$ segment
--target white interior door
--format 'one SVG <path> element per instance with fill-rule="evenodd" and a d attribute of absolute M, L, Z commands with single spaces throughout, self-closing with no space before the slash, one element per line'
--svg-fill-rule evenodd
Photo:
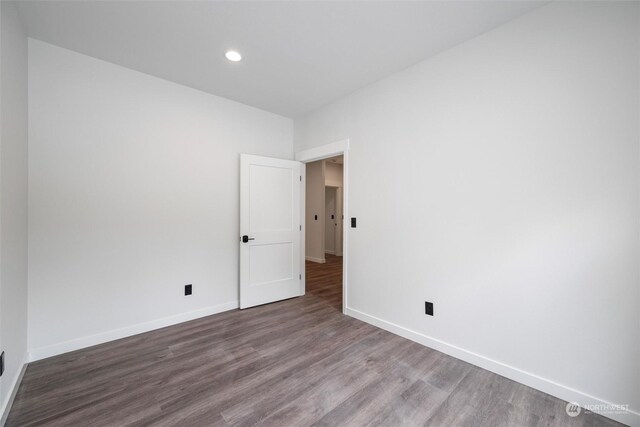
<path fill-rule="evenodd" d="M 301 162 L 241 154 L 240 205 L 240 309 L 298 296 L 302 294 L 300 253 L 301 235 Z"/>

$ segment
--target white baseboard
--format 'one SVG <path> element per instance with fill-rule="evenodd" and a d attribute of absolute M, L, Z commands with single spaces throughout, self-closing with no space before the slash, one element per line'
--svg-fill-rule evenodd
<path fill-rule="evenodd" d="M 593 412 L 597 412 L 598 405 L 611 405 L 612 403 L 547 379 L 464 349 L 398 325 L 347 307 L 345 314 L 418 343 L 495 373 L 566 401 L 578 403 L 582 406 L 589 406 Z M 636 427 L 640 426 L 640 413 L 631 410 L 619 414 L 603 413 L 602 415 L 628 425 Z"/>
<path fill-rule="evenodd" d="M 327 261 L 323 258 L 319 258 L 307 256 L 305 258 L 306 260 L 318 263 L 324 263 Z"/>
<path fill-rule="evenodd" d="M 325 253 L 328 254 L 335 255 L 335 251 L 331 250 L 325 250 Z"/>
<path fill-rule="evenodd" d="M 2 404 L 0 412 L 1 416 L 0 421 L 0 426 L 4 426 L 6 422 L 13 403 L 19 387 L 22 381 L 27 365 L 27 356 L 26 354 L 19 372 L 18 372 L 10 386 L 10 391 L 6 399 Z"/>
<path fill-rule="evenodd" d="M 240 306 L 238 300 L 218 305 L 163 318 L 105 332 L 75 339 L 35 349 L 29 350 L 29 361 L 35 361 L 103 343 L 131 336 L 169 326 L 230 310 L 236 309 Z"/>

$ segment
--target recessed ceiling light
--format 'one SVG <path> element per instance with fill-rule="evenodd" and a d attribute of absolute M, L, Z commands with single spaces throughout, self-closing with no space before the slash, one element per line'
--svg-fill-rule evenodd
<path fill-rule="evenodd" d="M 242 56 L 238 52 L 230 50 L 225 53 L 225 57 L 229 60 L 233 62 L 237 62 L 241 60 L 242 58 Z"/>

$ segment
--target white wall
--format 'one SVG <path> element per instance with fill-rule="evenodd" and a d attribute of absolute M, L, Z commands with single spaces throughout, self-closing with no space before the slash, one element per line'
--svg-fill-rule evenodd
<path fill-rule="evenodd" d="M 33 357 L 37 358 L 238 306 L 239 152 L 292 159 L 292 120 L 30 39 L 29 44 L 29 230 L 29 346 Z M 183 296 L 184 284 L 193 284 L 193 296 Z"/>
<path fill-rule="evenodd" d="M 0 122 L 1 126 L 0 139 L 0 336 L 1 350 L 5 351 L 5 371 L 0 380 L 0 417 L 4 411 L 27 356 L 27 39 L 22 29 L 14 3 L 2 1 L 0 5 L 0 53 Z"/>
<path fill-rule="evenodd" d="M 336 195 L 337 187 L 325 187 L 325 205 L 324 238 L 325 244 L 324 249 L 325 253 L 335 254 L 336 249 L 335 244 L 335 227 L 336 219 L 335 219 L 337 204 Z"/>
<path fill-rule="evenodd" d="M 344 210 L 344 200 L 343 202 L 344 188 L 340 187 L 336 189 L 336 224 L 334 228 L 335 230 L 335 255 L 339 256 L 343 256 L 343 240 Z"/>
<path fill-rule="evenodd" d="M 343 184 L 343 164 L 332 163 L 331 161 L 325 160 L 325 184 L 331 186 L 336 186 L 341 187 Z"/>
<path fill-rule="evenodd" d="M 355 93 L 295 122 L 296 151 L 350 138 L 350 216 L 358 217 L 358 229 L 349 229 L 348 307 L 351 313 L 553 393 L 587 402 L 609 401 L 640 410 L 640 313 L 639 104 L 639 4 L 616 2 L 597 3 L 555 2 Z M 435 317 L 424 315 L 424 300 L 435 302 Z M 625 420 L 640 424 L 637 414 Z"/>
<path fill-rule="evenodd" d="M 325 262 L 324 247 L 324 221 L 325 209 L 324 205 L 325 189 L 325 170 L 323 161 L 317 161 L 306 164 L 305 201 L 305 255 L 306 259 L 316 262 Z M 314 218 L 317 214 L 317 219 Z"/>
<path fill-rule="evenodd" d="M 325 168 L 325 185 L 331 187 L 332 194 L 335 199 L 334 211 L 337 219 L 330 220 L 330 215 L 326 215 L 325 224 L 325 252 L 337 255 L 342 257 L 342 203 L 343 171 L 343 164 L 339 163 L 333 163 L 330 159 L 324 160 Z M 325 196 L 325 205 L 326 199 L 329 196 Z"/>

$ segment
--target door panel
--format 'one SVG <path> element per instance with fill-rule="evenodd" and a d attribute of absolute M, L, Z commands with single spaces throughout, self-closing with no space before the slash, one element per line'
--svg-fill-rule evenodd
<path fill-rule="evenodd" d="M 301 224 L 300 220 L 301 208 L 300 200 L 301 188 L 301 166 L 299 162 L 242 154 L 241 159 L 241 187 L 240 226 L 241 236 L 247 236 L 247 242 L 240 241 L 240 309 L 276 301 L 301 295 L 301 265 L 300 260 Z"/>
<path fill-rule="evenodd" d="M 249 246 L 249 260 L 250 264 L 249 269 L 250 275 L 249 280 L 249 284 L 253 286 L 264 284 L 280 280 L 288 280 L 293 279 L 294 269 L 293 263 L 292 243 L 280 243 L 265 245 L 254 244 Z"/>
<path fill-rule="evenodd" d="M 289 230 L 293 228 L 291 203 L 293 196 L 292 182 L 294 170 L 287 168 L 279 168 L 252 164 L 249 168 L 250 178 L 250 230 L 254 232 L 258 231 L 281 230 Z"/>

